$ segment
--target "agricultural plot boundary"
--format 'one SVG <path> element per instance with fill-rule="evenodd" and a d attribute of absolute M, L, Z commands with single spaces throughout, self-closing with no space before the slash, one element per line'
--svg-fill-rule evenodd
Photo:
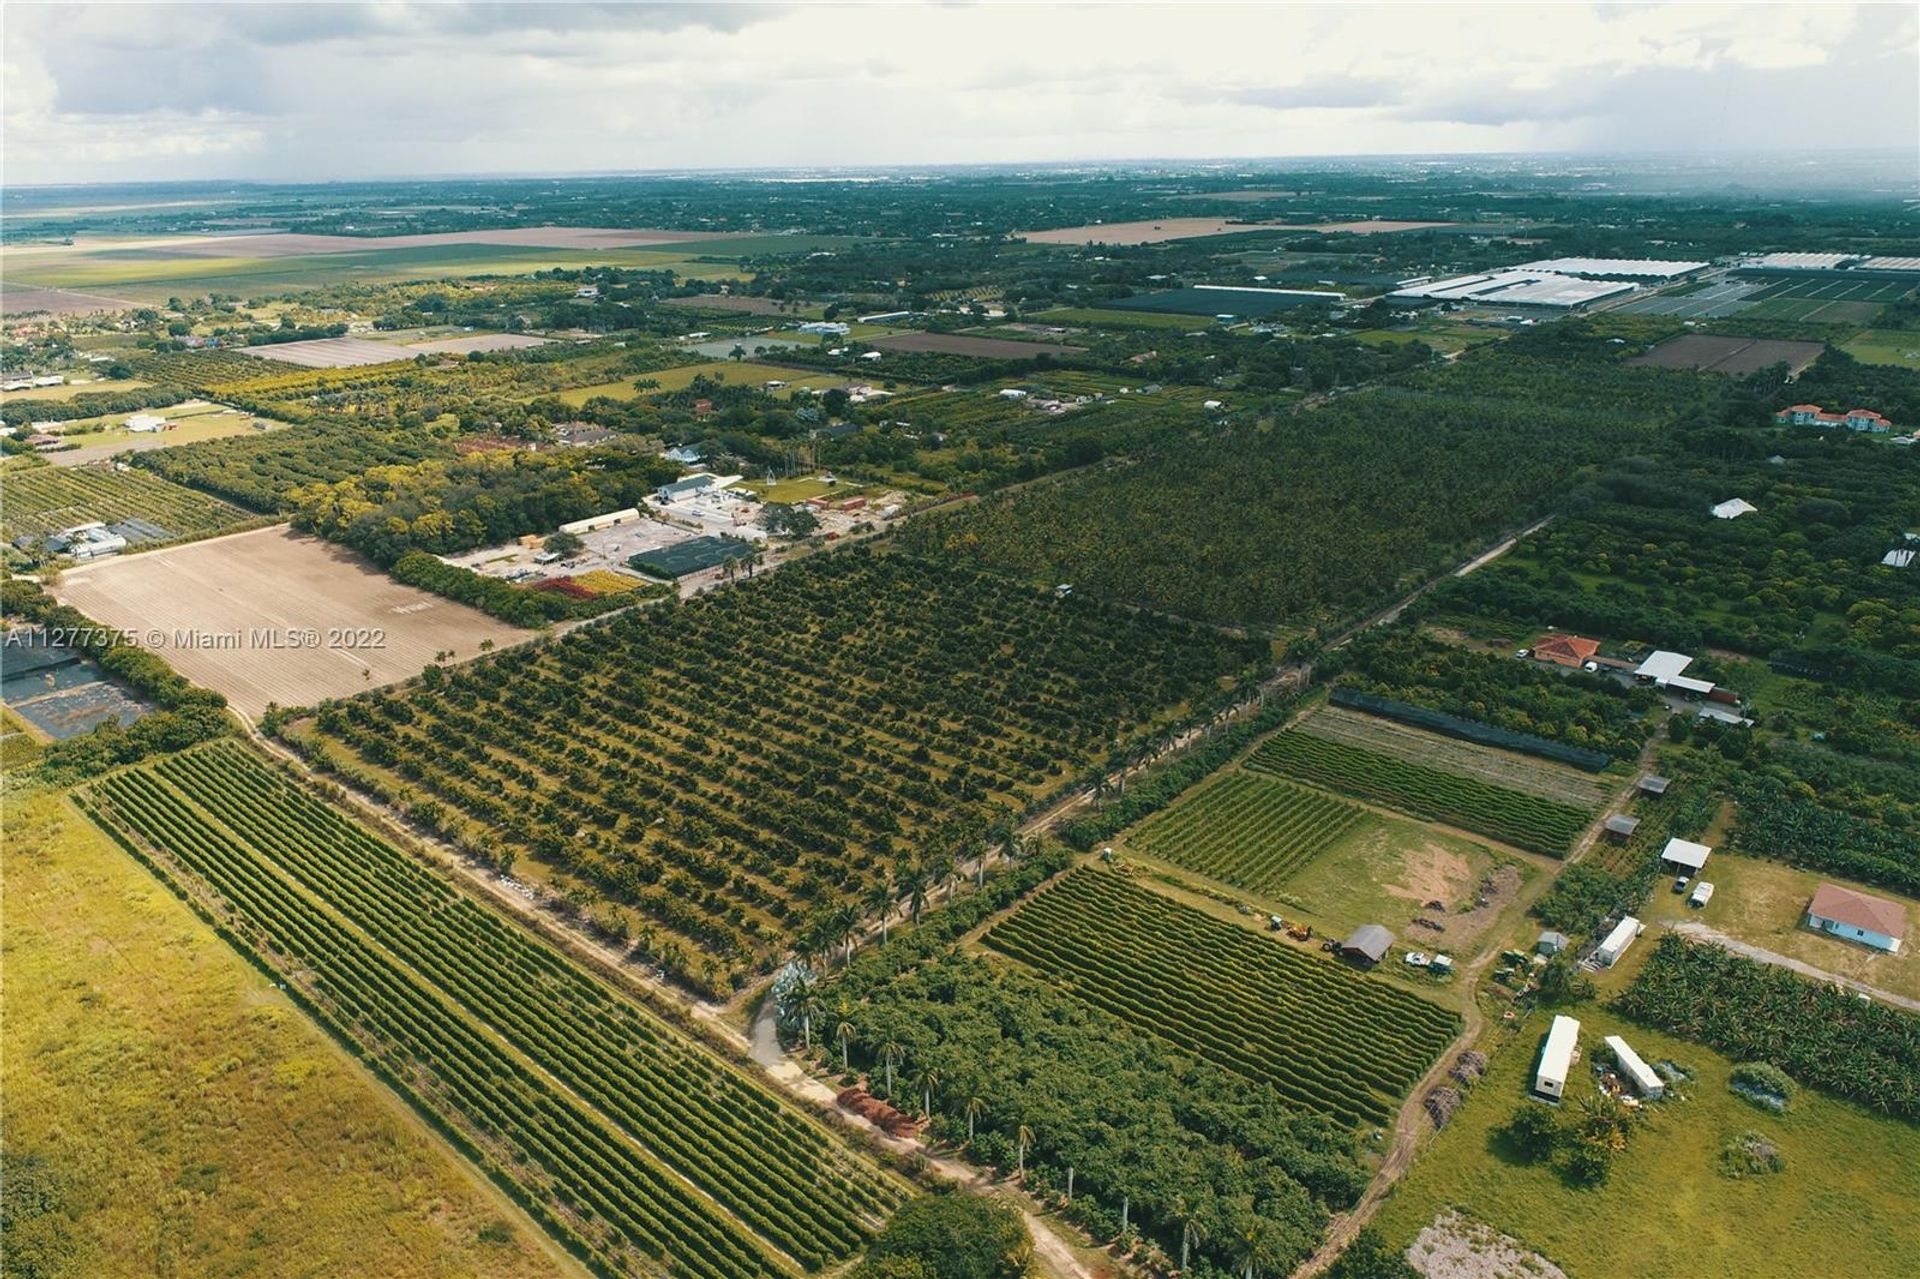
<path fill-rule="evenodd" d="M 141 472 L 117 470 L 109 466 L 7 468 L 0 476 L 6 491 L 4 520 L 0 520 L 0 532 L 8 541 L 23 535 L 42 535 L 84 523 L 140 520 L 159 527 L 170 539 L 213 534 L 252 521 L 256 516 L 229 503 Z"/>
<path fill-rule="evenodd" d="M 1115 872 L 1081 867 L 1041 893 L 983 936 L 984 946 L 1028 966 L 1087 1003 L 1277 1092 L 1293 1103 L 1351 1124 L 1388 1123 L 1400 1100 L 1456 1035 L 1460 1019 L 1437 1005 L 1132 885 Z"/>
<path fill-rule="evenodd" d="M 1534 795 L 1428 767 L 1299 731 L 1288 731 L 1270 739 L 1254 752 L 1247 765 L 1251 769 L 1300 779 L 1402 810 L 1416 817 L 1449 822 L 1534 852 L 1563 857 L 1591 819 L 1586 811 Z"/>
<path fill-rule="evenodd" d="M 811 1270 L 833 1265 L 856 1252 L 875 1223 L 902 1197 L 899 1188 L 840 1148 L 813 1122 L 611 991 L 584 970 L 462 894 L 233 743 L 223 743 L 108 778 L 82 795 L 88 810 L 135 852 L 153 850 L 162 873 L 184 891 L 197 882 L 217 900 L 228 935 L 298 987 L 323 1021 L 363 1050 L 402 1095 L 448 1131 L 561 1238 L 598 1265 L 618 1273 L 648 1272 L 669 1261 L 676 1275 L 737 1279 L 788 1273 L 788 1258 Z"/>
<path fill-rule="evenodd" d="M 1355 805 L 1272 777 L 1233 769 L 1142 824 L 1127 838 L 1130 845 L 1141 852 L 1228 884 L 1256 892 L 1271 892 L 1365 821 L 1366 811 Z"/>
<path fill-rule="evenodd" d="M 1413 726 L 1329 704 L 1310 714 L 1298 724 L 1300 731 L 1382 754 L 1394 759 L 1468 777 L 1593 812 L 1612 799 L 1616 783 L 1553 762 L 1512 753 L 1429 732 Z"/>

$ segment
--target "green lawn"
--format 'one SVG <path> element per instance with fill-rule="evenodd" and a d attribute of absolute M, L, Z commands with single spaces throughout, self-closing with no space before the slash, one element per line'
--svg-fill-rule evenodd
<path fill-rule="evenodd" d="M 137 379 L 100 379 L 77 384 L 72 382 L 59 386 L 7 392 L 0 392 L 0 405 L 29 400 L 64 402 L 82 394 L 117 393 L 144 388 L 151 383 Z M 88 376 L 82 373 L 73 376 Z"/>
<path fill-rule="evenodd" d="M 1154 329 L 1189 331 L 1215 326 L 1216 322 L 1211 316 L 1183 315 L 1090 308 L 1060 308 L 1023 317 L 1035 323 L 1121 328 Z"/>
<path fill-rule="evenodd" d="M 793 503 L 814 498 L 826 498 L 837 501 L 858 495 L 863 489 L 864 485 L 843 480 L 832 484 L 817 476 L 807 476 L 773 482 L 743 483 L 737 488 L 755 494 L 762 502 L 781 503 Z"/>
<path fill-rule="evenodd" d="M 1647 1060 L 1671 1059 L 1697 1072 L 1686 1099 L 1662 1103 L 1617 1161 L 1607 1185 L 1592 1190 L 1570 1189 L 1552 1168 L 1514 1161 L 1495 1134 L 1520 1107 L 1540 1104 L 1525 1097 L 1548 1018 L 1538 1012 L 1493 1055 L 1493 1066 L 1445 1131 L 1430 1139 L 1375 1221 L 1392 1246 L 1403 1247 L 1442 1209 L 1452 1204 L 1543 1254 L 1574 1279 L 1664 1276 L 1673 1279 L 1798 1279 L 1843 1273 L 1850 1279 L 1909 1279 L 1920 1255 L 1920 1130 L 1803 1089 L 1785 1116 L 1762 1111 L 1726 1091 L 1731 1061 L 1700 1046 L 1640 1028 L 1589 1004 L 1578 1010 L 1584 1059 L 1568 1082 L 1569 1103 L 1594 1087 L 1587 1069 L 1606 1034 L 1619 1033 Z M 1729 1139 L 1751 1129 L 1776 1144 L 1786 1160 L 1784 1172 L 1735 1181 L 1717 1171 L 1720 1153 Z"/>
<path fill-rule="evenodd" d="M 1920 333 L 1895 330 L 1868 329 L 1842 344 L 1841 349 L 1863 363 L 1896 365 L 1907 369 L 1920 370 Z"/>

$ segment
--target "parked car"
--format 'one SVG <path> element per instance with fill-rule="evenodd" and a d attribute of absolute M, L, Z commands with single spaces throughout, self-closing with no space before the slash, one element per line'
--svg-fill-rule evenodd
<path fill-rule="evenodd" d="M 1690 882 L 1690 877 L 1683 874 L 1676 877 L 1673 884 L 1672 891 L 1677 894 L 1686 892 Z"/>

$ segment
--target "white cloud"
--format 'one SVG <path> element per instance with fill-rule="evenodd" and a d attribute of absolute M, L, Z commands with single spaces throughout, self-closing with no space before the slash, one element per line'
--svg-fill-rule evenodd
<path fill-rule="evenodd" d="M 6 179 L 16 182 L 223 177 L 282 179 L 493 172 L 1375 153 L 1920 145 L 1918 33 L 1912 8 L 1834 5 L 955 5 L 523 5 L 382 3 L 346 5 L 10 5 L 6 30 Z"/>

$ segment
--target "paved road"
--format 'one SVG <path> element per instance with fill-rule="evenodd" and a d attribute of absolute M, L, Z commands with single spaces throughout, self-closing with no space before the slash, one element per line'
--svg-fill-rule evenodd
<path fill-rule="evenodd" d="M 1697 920 L 1664 921 L 1666 928 L 1693 939 L 1717 944 L 1731 952 L 1767 964 L 1783 967 L 1815 980 L 1838 985 L 1863 993 L 1878 1001 L 1920 1013 L 1920 1000 L 1894 994 L 1779 953 L 1737 940 Z"/>

